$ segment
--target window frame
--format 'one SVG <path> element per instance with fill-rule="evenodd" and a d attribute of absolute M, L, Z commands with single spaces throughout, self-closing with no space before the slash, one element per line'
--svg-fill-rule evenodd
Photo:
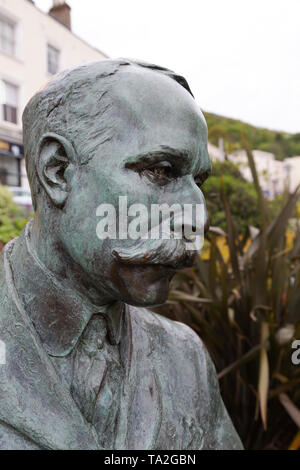
<path fill-rule="evenodd" d="M 0 108 L 1 106 L 0 113 L 1 121 L 6 124 L 13 125 L 19 125 L 20 97 L 20 86 L 4 78 L 0 77 L 0 79 L 4 86 L 4 92 L 3 101 L 0 102 Z M 8 86 L 14 88 L 16 93 L 15 98 L 15 103 L 9 103 L 9 100 L 7 100 L 7 92 L 5 87 Z"/>
<path fill-rule="evenodd" d="M 47 41 L 47 45 L 46 49 L 47 55 L 46 59 L 47 63 L 47 73 L 52 76 L 59 72 L 60 70 L 61 54 L 61 50 L 52 44 L 48 42 Z M 56 66 L 55 73 L 52 69 L 51 71 L 51 67 L 53 64 L 50 59 L 51 59 L 50 54 L 51 52 L 55 54 L 56 54 Z M 50 68 L 49 66 L 50 64 Z"/>
<path fill-rule="evenodd" d="M 15 58 L 17 55 L 17 26 L 16 22 L 4 15 L 0 12 L 0 23 L 2 22 L 5 26 L 5 24 L 12 28 L 12 37 L 11 39 L 4 36 L 6 35 L 1 33 L 1 24 L 0 27 L 0 51 L 3 53 Z M 11 50 L 4 47 L 1 46 L 3 46 L 3 42 L 6 38 L 7 44 L 11 43 Z"/>

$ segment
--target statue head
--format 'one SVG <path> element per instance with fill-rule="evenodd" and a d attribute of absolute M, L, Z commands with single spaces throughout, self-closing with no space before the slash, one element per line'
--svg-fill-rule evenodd
<path fill-rule="evenodd" d="M 166 300 L 170 281 L 176 270 L 192 264 L 196 252 L 186 250 L 182 240 L 165 240 L 137 239 L 120 236 L 120 204 L 126 204 L 129 216 L 132 206 L 138 204 L 148 209 L 150 218 L 152 205 L 172 204 L 205 204 L 200 186 L 209 174 L 210 162 L 207 150 L 207 127 L 203 116 L 184 78 L 162 67 L 128 60 L 108 60 L 83 65 L 60 73 L 29 101 L 23 115 L 24 143 L 26 165 L 35 211 L 35 225 L 44 238 L 49 237 L 51 245 L 63 262 L 76 271 L 81 282 L 106 299 L 123 301 L 133 305 L 158 305 Z M 111 230 L 117 236 L 99 237 L 99 222 L 109 206 L 115 209 L 116 227 Z"/>

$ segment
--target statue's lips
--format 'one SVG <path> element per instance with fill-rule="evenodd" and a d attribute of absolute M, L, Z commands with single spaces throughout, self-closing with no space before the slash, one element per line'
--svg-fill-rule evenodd
<path fill-rule="evenodd" d="M 164 240 L 152 240 L 149 247 L 149 242 L 146 246 L 145 240 L 141 240 L 132 247 L 128 248 L 117 247 L 112 251 L 112 255 L 120 262 L 128 265 L 151 266 L 155 265 L 175 270 L 182 269 L 193 265 L 198 254 L 198 251 L 187 250 L 186 243 L 181 240 L 172 239 L 167 242 Z"/>

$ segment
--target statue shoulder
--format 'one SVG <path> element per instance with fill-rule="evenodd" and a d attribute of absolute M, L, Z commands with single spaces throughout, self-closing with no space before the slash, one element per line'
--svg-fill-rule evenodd
<path fill-rule="evenodd" d="M 150 333 L 152 333 L 157 336 L 163 341 L 176 348 L 181 348 L 184 346 L 186 350 L 195 350 L 200 353 L 206 354 L 206 349 L 202 341 L 196 333 L 190 327 L 183 323 L 169 319 L 146 308 L 130 307 L 130 311 L 132 319 Z"/>
<path fill-rule="evenodd" d="M 193 396 L 202 397 L 192 407 L 201 417 L 201 423 L 205 423 L 206 431 L 202 449 L 242 449 L 243 447 L 230 419 L 221 397 L 215 366 L 204 344 L 197 334 L 189 327 L 181 322 L 173 321 L 144 308 L 134 308 L 133 317 L 137 327 L 141 328 L 151 339 L 152 348 L 157 351 L 159 370 L 164 372 L 159 376 L 168 378 L 168 384 L 172 383 L 174 395 L 179 404 L 181 397 L 185 397 L 193 389 Z M 188 391 L 184 386 L 189 383 Z M 198 409 L 200 401 L 202 406 Z M 191 397 L 190 403 L 194 403 Z M 182 405 L 184 409 L 184 400 Z"/>
<path fill-rule="evenodd" d="M 3 302 L 6 292 L 6 279 L 4 265 L 3 253 L 1 253 L 0 256 L 0 300 L 1 298 L 0 307 L 0 316 L 2 312 L 4 304 Z"/>
<path fill-rule="evenodd" d="M 0 255 L 0 333 L 4 326 L 10 324 L 10 316 L 7 314 L 15 309 L 15 305 L 12 296 L 13 279 L 12 276 L 8 276 L 7 273 L 8 270 L 7 265 L 6 255 L 5 253 L 9 247 L 7 244 Z"/>

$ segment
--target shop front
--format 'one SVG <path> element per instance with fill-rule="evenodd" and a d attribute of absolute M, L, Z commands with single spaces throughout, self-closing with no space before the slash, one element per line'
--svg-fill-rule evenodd
<path fill-rule="evenodd" d="M 0 184 L 3 185 L 18 187 L 21 187 L 22 183 L 21 162 L 24 157 L 24 151 L 23 146 L 18 143 L 12 142 L 7 141 L 0 138 Z"/>

